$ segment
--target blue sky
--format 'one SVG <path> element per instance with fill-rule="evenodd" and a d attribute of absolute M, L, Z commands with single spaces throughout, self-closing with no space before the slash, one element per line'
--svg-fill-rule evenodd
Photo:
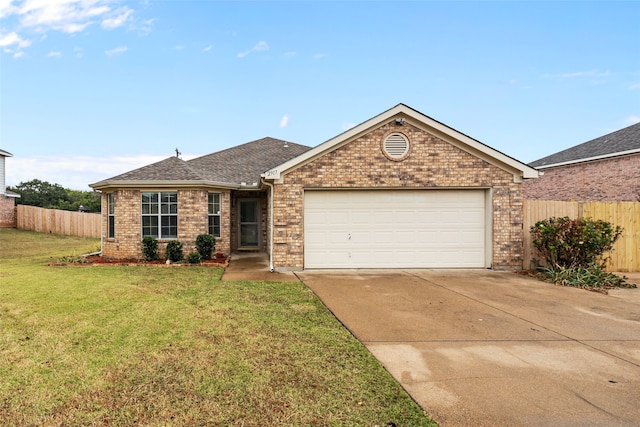
<path fill-rule="evenodd" d="M 76 189 L 89 190 L 89 184 L 176 154 L 177 147 L 187 159 L 267 136 L 314 146 L 400 103 L 405 104 L 525 163 L 640 121 L 640 1 L 492 2 L 374 1 L 236 1 L 0 0 L 0 147 L 15 156 L 6 161 L 8 186 L 36 178 Z"/>

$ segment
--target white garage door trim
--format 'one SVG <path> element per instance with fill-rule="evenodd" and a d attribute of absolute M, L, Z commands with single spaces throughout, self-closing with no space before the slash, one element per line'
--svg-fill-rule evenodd
<path fill-rule="evenodd" d="M 490 267 L 491 251 L 491 229 L 490 192 L 486 189 L 372 190 L 304 190 L 304 269 L 321 268 L 481 268 Z"/>

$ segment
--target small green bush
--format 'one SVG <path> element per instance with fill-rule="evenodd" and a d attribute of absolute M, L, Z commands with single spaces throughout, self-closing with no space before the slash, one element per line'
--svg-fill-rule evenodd
<path fill-rule="evenodd" d="M 201 257 L 206 260 L 211 259 L 212 252 L 214 251 L 215 247 L 216 240 L 214 236 L 210 234 L 202 234 L 197 236 L 195 244 L 196 244 L 196 248 Z"/>
<path fill-rule="evenodd" d="M 546 263 L 547 267 L 552 268 L 559 266 L 565 268 L 580 266 L 586 268 L 595 264 L 604 266 L 605 262 L 601 257 L 605 252 L 610 251 L 617 240 L 622 234 L 623 229 L 608 222 L 600 220 L 593 220 L 589 218 L 579 219 L 571 219 L 567 217 L 557 218 L 553 217 L 538 222 L 530 229 L 534 245 Z"/>
<path fill-rule="evenodd" d="M 149 236 L 145 236 L 142 240 L 142 248 L 144 259 L 148 261 L 153 261 L 159 259 L 158 250 L 158 241 L 153 237 Z"/>
<path fill-rule="evenodd" d="M 176 240 L 172 240 L 167 243 L 166 252 L 166 258 L 172 262 L 180 262 L 183 258 L 183 244 Z"/>
<path fill-rule="evenodd" d="M 192 252 L 191 252 L 187 255 L 186 260 L 189 264 L 197 264 L 201 263 L 202 259 L 202 257 L 199 252 L 195 251 L 194 251 Z"/>
<path fill-rule="evenodd" d="M 593 264 L 587 267 L 579 266 L 566 267 L 558 266 L 554 268 L 540 268 L 542 278 L 558 285 L 578 287 L 589 290 L 601 292 L 606 294 L 609 289 L 617 287 L 630 288 L 636 288 L 636 284 L 628 283 L 625 276 L 621 277 L 605 271 L 599 264 Z"/>

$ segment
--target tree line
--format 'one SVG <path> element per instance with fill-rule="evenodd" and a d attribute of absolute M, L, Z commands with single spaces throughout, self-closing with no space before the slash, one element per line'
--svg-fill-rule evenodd
<path fill-rule="evenodd" d="M 67 189 L 58 184 L 43 181 L 36 179 L 26 182 L 21 182 L 17 185 L 13 187 L 8 186 L 7 189 L 21 195 L 16 200 L 16 204 L 35 206 L 50 209 L 56 209 L 74 211 L 78 211 L 81 205 L 89 209 L 90 212 L 101 212 L 101 194 L 90 191 L 84 191 Z"/>

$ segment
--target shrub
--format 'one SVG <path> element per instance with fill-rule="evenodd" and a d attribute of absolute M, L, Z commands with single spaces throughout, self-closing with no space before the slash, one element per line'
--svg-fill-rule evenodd
<path fill-rule="evenodd" d="M 159 259 L 158 250 L 158 241 L 153 237 L 149 236 L 145 236 L 142 241 L 142 248 L 144 259 L 148 261 L 151 261 Z"/>
<path fill-rule="evenodd" d="M 544 279 L 548 280 L 556 284 L 564 286 L 573 286 L 607 294 L 607 290 L 615 287 L 636 288 L 635 284 L 626 282 L 626 277 L 620 277 L 612 273 L 607 272 L 599 265 L 593 264 L 587 267 L 581 266 L 575 266 L 567 267 L 557 266 L 553 268 L 541 268 L 541 273 Z"/>
<path fill-rule="evenodd" d="M 211 255 L 214 249 L 215 249 L 215 245 L 216 241 L 214 236 L 210 234 L 202 234 L 197 236 L 195 244 L 196 244 L 196 248 L 201 257 L 206 260 L 211 259 Z"/>
<path fill-rule="evenodd" d="M 202 261 L 202 257 L 199 252 L 195 251 L 192 252 L 191 252 L 187 255 L 186 259 L 189 264 L 198 264 Z"/>
<path fill-rule="evenodd" d="M 611 223 L 600 220 L 593 220 L 589 218 L 572 220 L 567 217 L 557 218 L 553 217 L 548 219 L 537 222 L 531 229 L 533 244 L 544 259 L 548 267 L 553 268 L 557 266 L 565 268 L 580 266 L 585 268 L 597 264 L 604 267 L 604 262 L 601 258 L 604 252 L 610 251 L 617 240 L 621 235 L 623 230 L 618 226 L 614 227 Z"/>
<path fill-rule="evenodd" d="M 183 244 L 176 240 L 172 240 L 167 243 L 166 252 L 166 258 L 172 262 L 180 262 L 183 258 Z"/>

